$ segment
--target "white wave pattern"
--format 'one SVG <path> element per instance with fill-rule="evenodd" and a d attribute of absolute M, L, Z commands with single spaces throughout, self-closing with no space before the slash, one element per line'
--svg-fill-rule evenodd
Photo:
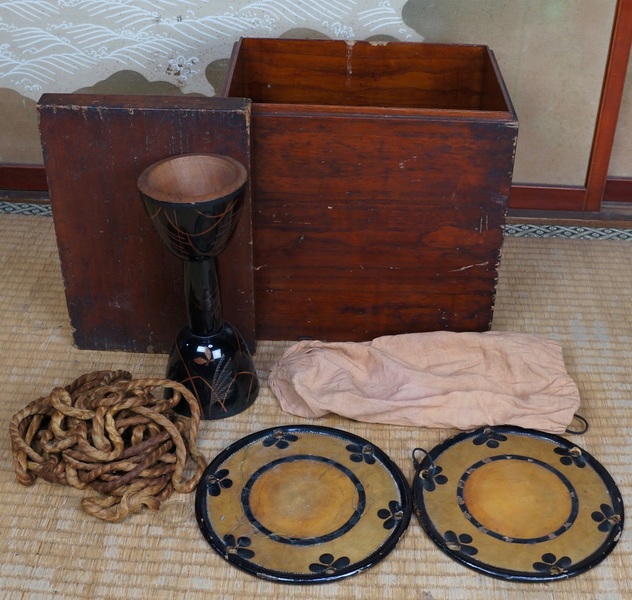
<path fill-rule="evenodd" d="M 347 2 L 329 1 L 323 0 L 316 2 L 302 2 L 296 3 L 285 0 L 261 0 L 248 5 L 241 10 L 246 11 L 260 11 L 274 16 L 274 18 L 285 19 L 292 24 L 296 25 L 303 21 L 312 21 L 317 22 L 322 19 L 326 19 L 335 18 L 340 19 L 350 12 L 353 7 L 357 4 L 355 0 L 348 0 Z"/>
<path fill-rule="evenodd" d="M 32 22 L 56 14 L 56 8 L 49 3 L 43 0 L 5 0 L 0 7 L 4 11 Z"/>
<path fill-rule="evenodd" d="M 389 3 L 382 2 L 380 6 L 372 9 L 361 11 L 358 14 L 358 19 L 372 34 L 386 27 L 393 26 L 398 26 L 402 24 L 400 16 L 396 12 Z"/>
<path fill-rule="evenodd" d="M 222 0 L 195 1 L 191 0 L 1 0 L 0 5 L 0 87 L 8 87 L 35 98 L 43 91 L 67 92 L 90 85 L 122 68 L 134 68 L 150 79 L 170 79 L 190 91 L 212 92 L 199 70 L 179 79 L 173 61 L 198 64 L 201 56 L 208 62 L 228 56 L 233 42 L 241 36 L 275 36 L 295 27 L 312 28 L 331 37 L 358 38 L 383 33 L 402 39 L 420 39 L 401 20 L 401 9 L 407 0 L 282 0 L 234 1 L 229 4 Z"/>

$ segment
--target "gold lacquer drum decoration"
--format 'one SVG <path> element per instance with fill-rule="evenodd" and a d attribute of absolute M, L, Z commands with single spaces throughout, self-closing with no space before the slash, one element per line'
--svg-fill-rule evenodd
<path fill-rule="evenodd" d="M 228 447 L 210 463 L 198 486 L 196 501 L 196 514 L 203 534 L 211 546 L 232 564 L 254 575 L 279 582 L 308 584 L 331 581 L 350 576 L 374 565 L 391 551 L 408 525 L 412 511 L 411 493 L 405 477 L 384 452 L 366 440 L 340 430 L 313 426 L 282 426 L 252 434 Z"/>
<path fill-rule="evenodd" d="M 429 452 L 417 448 L 413 454 L 416 471 L 413 483 L 413 505 L 422 527 L 434 542 L 451 557 L 469 567 L 485 574 L 503 579 L 534 582 L 561 579 L 577 575 L 601 562 L 615 546 L 622 534 L 624 515 L 623 502 L 618 488 L 605 468 L 582 448 L 559 436 L 513 427 L 488 427 L 458 435 L 443 442 Z"/>

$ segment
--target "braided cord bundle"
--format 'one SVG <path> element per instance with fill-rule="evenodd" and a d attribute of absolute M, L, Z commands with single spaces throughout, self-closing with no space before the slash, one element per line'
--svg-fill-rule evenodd
<path fill-rule="evenodd" d="M 83 498 L 82 507 L 86 512 L 106 521 L 119 522 L 145 507 L 155 511 L 175 491 L 186 493 L 193 491 L 204 471 L 205 459 L 196 448 L 200 421 L 200 406 L 191 392 L 179 383 L 164 379 L 133 380 L 131 374 L 125 371 L 98 371 L 82 376 L 67 386 L 54 388 L 49 396 L 37 399 L 13 416 L 9 427 L 15 472 L 19 483 L 31 486 L 39 476 L 49 482 L 98 491 L 99 496 Z M 192 416 L 188 418 L 180 416 L 172 410 L 183 398 L 188 402 Z M 172 397 L 168 399 L 156 399 L 152 393 L 155 388 L 171 389 Z"/>

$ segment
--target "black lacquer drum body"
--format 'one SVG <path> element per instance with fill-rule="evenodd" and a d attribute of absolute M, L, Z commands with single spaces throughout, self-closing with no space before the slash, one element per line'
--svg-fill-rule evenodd
<path fill-rule="evenodd" d="M 166 377 L 184 384 L 198 399 L 203 419 L 218 419 L 234 415 L 248 408 L 258 396 L 259 384 L 253 360 L 242 336 L 234 326 L 224 320 L 215 259 L 227 246 L 239 219 L 247 180 L 247 170 L 241 163 L 227 156 L 211 154 L 187 154 L 166 158 L 148 167 L 139 177 L 138 186 L 147 214 L 163 242 L 172 253 L 184 261 L 185 299 L 189 324 L 181 329 L 173 345 L 167 365 Z M 181 403 L 177 410 L 186 414 L 188 405 Z"/>

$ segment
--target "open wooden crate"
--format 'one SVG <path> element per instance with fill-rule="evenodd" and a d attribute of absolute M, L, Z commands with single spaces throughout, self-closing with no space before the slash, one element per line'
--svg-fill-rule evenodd
<path fill-rule="evenodd" d="M 380 335 L 432 330 L 485 331 L 491 323 L 518 128 L 517 118 L 493 54 L 486 46 L 391 42 L 387 43 L 245 38 L 235 44 L 223 95 L 252 99 L 251 147 L 253 204 L 254 282 L 257 338 L 262 339 L 291 339 L 309 337 L 332 340 L 366 340 Z"/>

